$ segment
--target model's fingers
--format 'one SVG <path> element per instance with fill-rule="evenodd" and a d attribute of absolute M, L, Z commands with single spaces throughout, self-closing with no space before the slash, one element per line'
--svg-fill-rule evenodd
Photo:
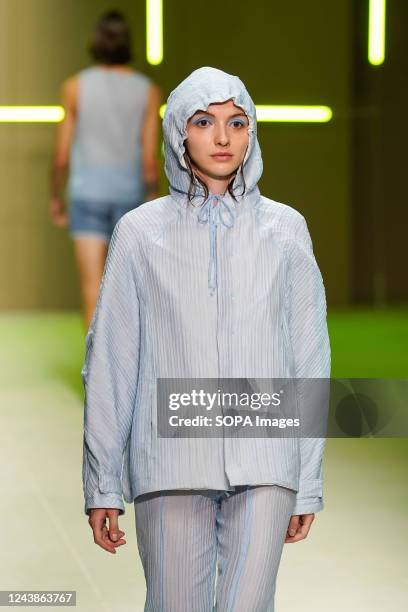
<path fill-rule="evenodd" d="M 284 541 L 287 543 L 294 543 L 298 541 L 302 540 L 306 538 L 309 532 L 312 523 L 315 517 L 315 514 L 309 514 L 307 515 L 303 515 L 292 517 L 298 519 L 297 529 L 294 535 L 292 535 L 293 531 L 291 528 L 288 528 L 288 534 Z"/>
<path fill-rule="evenodd" d="M 304 538 L 308 535 L 310 528 L 315 516 L 314 514 L 301 515 L 300 526 L 297 533 L 301 534 L 302 538 Z"/>
<path fill-rule="evenodd" d="M 126 543 L 126 540 L 122 539 L 125 534 L 122 530 L 118 530 L 118 534 L 119 538 L 116 542 L 112 542 L 110 538 L 108 529 L 106 525 L 105 525 L 103 529 L 103 536 L 104 540 L 115 547 L 121 546 L 122 545 Z"/>
<path fill-rule="evenodd" d="M 122 543 L 126 543 L 122 539 L 124 532 L 119 529 L 118 520 L 118 514 L 119 514 L 118 510 L 108 510 L 109 523 L 109 527 L 108 531 L 111 542 L 114 543 L 121 541 Z"/>
<path fill-rule="evenodd" d="M 300 517 L 297 515 L 295 515 L 291 517 L 288 528 L 288 532 L 289 536 L 294 536 L 296 533 L 298 529 L 300 521 Z"/>
<path fill-rule="evenodd" d="M 91 524 L 94 538 L 94 542 L 109 552 L 115 554 L 116 552 L 115 548 L 109 540 L 104 539 L 104 533 L 106 530 L 106 525 L 104 524 L 105 516 L 101 513 L 96 513 L 92 518 Z"/>

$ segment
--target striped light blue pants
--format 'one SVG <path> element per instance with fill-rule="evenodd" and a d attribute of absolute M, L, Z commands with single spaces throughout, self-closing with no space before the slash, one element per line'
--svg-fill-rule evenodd
<path fill-rule="evenodd" d="M 143 566 L 147 589 L 144 612 L 273 612 L 277 575 L 287 529 L 294 508 L 296 492 L 277 485 L 246 486 L 235 487 L 230 491 L 202 490 L 169 490 L 150 493 L 137 497 L 134 502 L 137 540 L 140 556 Z"/>

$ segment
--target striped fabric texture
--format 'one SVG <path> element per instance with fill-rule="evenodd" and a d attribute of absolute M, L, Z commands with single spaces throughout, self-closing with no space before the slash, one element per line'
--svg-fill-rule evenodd
<path fill-rule="evenodd" d="M 137 498 L 134 502 L 137 540 L 147 585 L 146 601 L 144 611 L 151 612 L 162 610 L 178 612 L 184 611 L 205 612 L 218 610 L 228 612 L 273 612 L 278 570 L 285 538 L 295 501 L 295 493 L 289 489 L 273 486 L 239 487 L 233 493 L 212 491 L 202 492 L 161 491 Z"/>
<path fill-rule="evenodd" d="M 249 378 L 262 389 L 263 380 L 274 378 L 330 378 L 330 347 L 327 327 L 325 290 L 305 218 L 294 208 L 261 195 L 257 183 L 262 174 L 262 160 L 256 133 L 256 110 L 240 78 L 206 66 L 193 72 L 169 95 L 163 125 L 165 148 L 165 169 L 169 182 L 169 195 L 145 203 L 124 215 L 116 225 L 109 248 L 97 304 L 86 338 L 86 350 L 82 376 L 85 391 L 84 414 L 83 482 L 86 514 L 93 508 L 118 508 L 122 515 L 125 511 L 123 500 L 130 503 L 141 494 L 170 489 L 202 489 L 233 490 L 234 486 L 276 484 L 296 492 L 295 515 L 323 510 L 323 475 L 322 466 L 325 438 L 250 438 L 246 437 L 168 438 L 158 437 L 156 378 Z M 188 202 L 189 175 L 183 158 L 186 121 L 195 111 L 229 99 L 245 110 L 249 120 L 249 143 L 242 169 L 234 183 L 236 202 L 228 192 L 220 197 L 212 193 L 205 202 L 198 186 L 193 202 Z"/>

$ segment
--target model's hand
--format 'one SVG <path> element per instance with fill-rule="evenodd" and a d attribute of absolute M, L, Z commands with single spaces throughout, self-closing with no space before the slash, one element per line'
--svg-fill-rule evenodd
<path fill-rule="evenodd" d="M 110 509 L 97 508 L 91 509 L 88 522 L 93 530 L 94 542 L 109 552 L 116 554 L 116 547 L 121 546 L 127 542 L 122 537 L 126 534 L 119 529 L 118 522 L 119 509 Z M 106 526 L 106 519 L 109 518 L 109 527 Z"/>
<path fill-rule="evenodd" d="M 65 207 L 64 203 L 61 198 L 55 197 L 50 200 L 50 213 L 51 219 L 54 224 L 59 227 L 67 227 L 68 223 L 68 216 Z"/>
<path fill-rule="evenodd" d="M 292 515 L 289 524 L 286 537 L 285 539 L 285 543 L 294 543 L 301 540 L 306 538 L 309 532 L 312 523 L 315 517 L 315 513 L 311 513 L 313 514 Z"/>

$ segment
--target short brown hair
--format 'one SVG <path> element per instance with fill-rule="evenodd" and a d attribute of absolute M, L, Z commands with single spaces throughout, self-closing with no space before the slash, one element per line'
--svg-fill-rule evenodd
<path fill-rule="evenodd" d="M 132 60 L 133 56 L 131 48 L 131 34 L 129 26 L 125 18 L 121 12 L 117 11 L 108 11 L 100 16 L 92 33 L 89 48 L 89 52 L 95 61 L 106 64 L 127 64 Z"/>

